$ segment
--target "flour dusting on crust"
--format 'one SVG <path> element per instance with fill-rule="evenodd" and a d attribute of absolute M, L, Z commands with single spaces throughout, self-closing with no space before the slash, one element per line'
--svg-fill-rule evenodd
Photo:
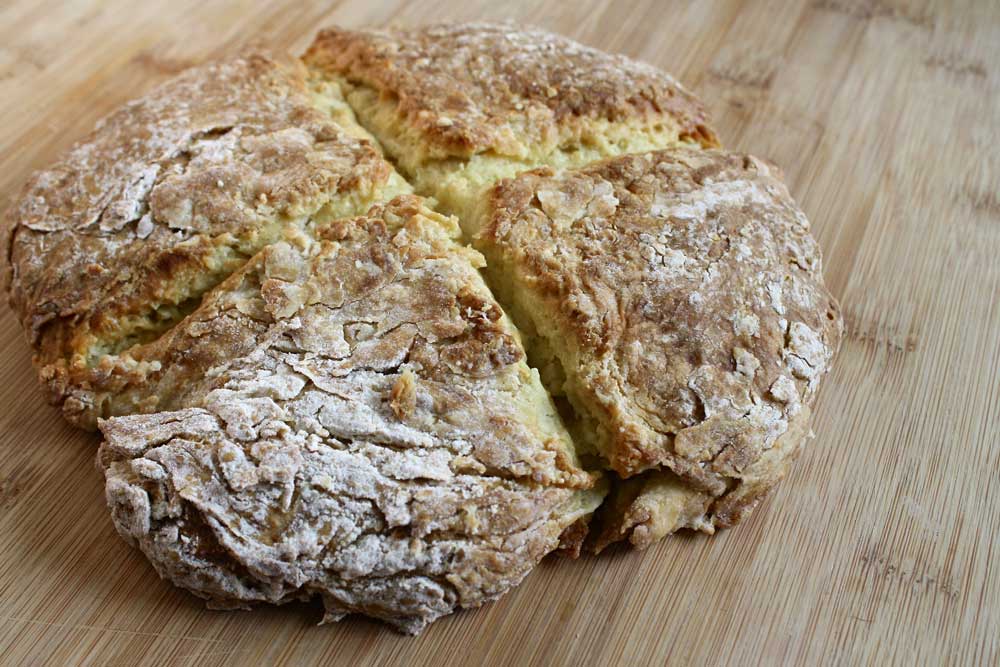
<path fill-rule="evenodd" d="M 103 406 L 82 403 L 70 396 L 75 389 L 104 383 L 106 374 L 97 368 L 103 360 L 132 345 L 153 338 L 186 313 L 204 291 L 217 284 L 262 247 L 289 233 L 301 233 L 325 207 L 360 215 L 374 202 L 391 196 L 393 170 L 372 143 L 359 138 L 318 107 L 300 63 L 263 54 L 254 54 L 193 68 L 105 118 L 92 133 L 54 165 L 33 175 L 10 214 L 13 223 L 7 243 L 10 302 L 37 353 L 34 360 L 53 402 L 62 406 L 67 419 L 93 429 Z"/>
<path fill-rule="evenodd" d="M 479 255 L 452 242 L 458 228 L 411 197 L 402 197 L 360 219 L 336 222 L 299 247 L 283 243 L 267 248 L 209 296 L 201 310 L 180 325 L 171 345 L 192 355 L 163 355 L 188 376 L 175 403 L 198 407 L 109 419 L 100 424 L 106 439 L 100 453 L 110 507 L 119 532 L 144 551 L 163 576 L 222 607 L 322 595 L 331 620 L 348 613 L 366 613 L 414 633 L 439 616 L 495 598 L 519 582 L 544 555 L 558 546 L 561 532 L 600 503 L 597 477 L 578 468 L 568 436 L 547 412 L 552 404 L 533 402 L 538 382 L 475 268 Z M 239 350 L 225 345 L 235 327 L 246 344 Z M 209 351 L 211 364 L 196 362 Z"/>
<path fill-rule="evenodd" d="M 633 498 L 608 511 L 602 542 L 628 537 L 642 545 L 685 525 L 707 531 L 737 522 L 778 482 L 808 431 L 808 406 L 839 344 L 842 327 L 838 305 L 823 286 L 819 251 L 806 220 L 770 166 L 757 158 L 731 153 L 680 148 L 612 159 L 581 169 L 558 172 L 542 168 L 496 186 L 478 243 L 496 272 L 512 277 L 513 311 L 531 314 L 520 326 L 544 339 L 564 363 L 565 383 L 548 389 L 568 396 L 584 422 L 583 429 L 605 461 L 623 478 L 634 478 L 619 493 Z M 673 517 L 649 531 L 658 507 Z"/>

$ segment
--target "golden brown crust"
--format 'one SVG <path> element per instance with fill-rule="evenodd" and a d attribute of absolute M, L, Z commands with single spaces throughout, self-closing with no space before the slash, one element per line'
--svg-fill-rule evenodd
<path fill-rule="evenodd" d="M 331 619 L 353 611 L 376 616 L 414 633 L 438 616 L 497 597 L 519 581 L 547 553 L 557 547 L 562 531 L 598 502 L 597 477 L 577 467 L 566 432 L 540 424 L 551 405 L 533 403 L 533 377 L 511 330 L 475 268 L 483 262 L 477 252 L 454 243 L 458 225 L 424 208 L 418 197 L 402 196 L 362 217 L 318 228 L 315 240 L 270 245 L 210 294 L 199 309 L 157 342 L 136 350 L 137 361 L 158 368 L 127 389 L 152 400 L 140 408 L 157 412 L 102 421 L 108 500 L 120 533 L 141 547 L 161 573 L 217 605 L 230 606 L 323 594 Z"/>
<path fill-rule="evenodd" d="M 55 165 L 34 175 L 12 210 L 8 248 L 10 302 L 36 350 L 36 362 L 57 403 L 62 401 L 65 388 L 86 383 L 89 368 L 101 355 L 158 333 L 159 318 L 168 322 L 254 252 L 279 234 L 281 221 L 303 220 L 337 197 L 365 198 L 385 186 L 392 170 L 372 144 L 349 135 L 314 105 L 301 66 L 259 53 L 191 69 L 142 98 L 115 111 Z M 70 404 L 66 415 L 74 420 L 77 406 Z M 93 427 L 93 421 L 82 414 L 77 421 Z"/>
<path fill-rule="evenodd" d="M 400 124 L 414 131 L 426 147 L 428 158 L 468 157 L 482 151 L 516 158 L 585 135 L 587 121 L 628 122 L 651 126 L 668 122 L 678 125 L 681 134 L 707 146 L 718 145 L 702 104 L 667 73 L 620 55 L 608 54 L 541 30 L 491 23 L 448 23 L 407 30 L 374 30 L 356 31 L 334 28 L 322 31 L 304 57 L 309 66 L 344 78 L 351 84 L 363 84 L 396 103 Z"/>
<path fill-rule="evenodd" d="M 806 220 L 771 167 L 756 158 L 723 152 L 678 149 L 611 159 L 584 169 L 559 173 L 544 168 L 501 183 L 494 189 L 482 236 L 477 241 L 494 270 L 513 277 L 513 292 L 535 319 L 523 326 L 547 339 L 565 364 L 566 386 L 549 389 L 566 393 L 596 434 L 596 446 L 612 468 L 625 478 L 665 467 L 681 478 L 693 493 L 715 498 L 704 518 L 679 522 L 708 530 L 733 523 L 781 477 L 755 468 L 760 460 L 783 470 L 785 457 L 772 461 L 769 452 L 781 450 L 793 455 L 808 429 L 798 424 L 839 344 L 842 325 L 837 304 L 822 284 L 819 249 L 811 237 Z M 789 429 L 797 432 L 794 445 L 774 447 Z M 691 504 L 660 489 L 681 507 Z M 645 520 L 632 516 L 633 526 Z"/>
<path fill-rule="evenodd" d="M 537 482 L 589 486 L 593 479 L 578 472 L 567 440 L 535 433 L 525 427 L 519 410 L 530 408 L 520 395 L 529 382 L 523 352 L 474 267 L 483 261 L 476 251 L 456 245 L 448 234 L 458 234 L 454 224 L 425 208 L 417 196 L 401 196 L 361 217 L 323 225 L 294 244 L 279 242 L 264 249 L 204 298 L 198 309 L 155 341 L 110 358 L 101 366 L 100 382 L 72 390 L 71 396 L 81 404 L 99 406 L 109 416 L 156 412 L 203 406 L 206 396 L 221 387 L 231 366 L 267 349 L 279 349 L 286 355 L 296 350 L 303 358 L 292 365 L 298 373 L 341 378 L 363 370 L 379 373 L 390 386 L 388 403 L 397 420 L 408 423 L 429 400 L 442 415 L 433 428 L 464 421 L 469 432 L 478 424 L 468 465 L 484 473 L 531 478 Z M 550 440 L 555 440 L 549 452 L 521 455 Z M 422 378 L 420 398 L 414 384 Z M 343 406 L 344 411 L 358 410 L 352 404 Z"/>

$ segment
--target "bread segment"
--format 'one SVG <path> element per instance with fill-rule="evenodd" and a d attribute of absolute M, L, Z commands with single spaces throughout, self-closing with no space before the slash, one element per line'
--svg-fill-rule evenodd
<path fill-rule="evenodd" d="M 718 144 L 701 103 L 667 73 L 619 55 L 611 55 L 541 30 L 517 28 L 507 24 L 471 23 L 436 25 L 409 30 L 357 31 L 335 28 L 322 31 L 303 58 L 313 72 L 340 82 L 361 123 L 377 137 L 391 158 L 420 193 L 435 197 L 445 211 L 459 216 L 467 234 L 475 234 L 473 210 L 484 189 L 500 179 L 536 166 L 574 167 L 605 157 L 683 144 L 714 146 Z"/>
<path fill-rule="evenodd" d="M 110 506 L 118 531 L 145 552 L 163 576 L 222 607 L 323 595 L 330 619 L 362 612 L 414 633 L 442 614 L 495 598 L 520 581 L 543 556 L 558 546 L 562 530 L 594 510 L 603 496 L 598 476 L 583 471 L 536 373 L 528 368 L 515 334 L 480 277 L 481 255 L 454 242 L 456 222 L 429 211 L 415 197 L 401 197 L 361 218 L 336 222 L 317 229 L 317 239 L 271 245 L 207 296 L 201 308 L 174 328 L 155 350 L 165 371 L 156 389 L 148 377 L 141 389 L 169 398 L 156 414 L 116 417 L 100 424 L 106 439 L 101 451 Z"/>
<path fill-rule="evenodd" d="M 684 526 L 710 532 L 736 522 L 777 483 L 808 433 L 808 408 L 839 344 L 842 325 L 837 304 L 823 286 L 819 251 L 806 221 L 772 167 L 755 158 L 734 153 L 677 149 L 614 158 L 579 170 L 540 169 L 500 183 L 491 192 L 477 225 L 484 230 L 475 242 L 487 257 L 489 280 L 524 335 L 529 353 L 553 395 L 566 397 L 577 415 L 573 435 L 625 480 L 606 512 L 600 533 L 604 542 L 629 537 L 640 546 Z"/>
<path fill-rule="evenodd" d="M 106 381 L 106 369 L 120 365 L 119 353 L 159 336 L 196 307 L 201 296 L 264 247 L 289 236 L 307 233 L 317 222 L 364 213 L 372 204 L 410 190 L 356 122 L 335 86 L 309 88 L 304 67 L 294 61 L 259 53 L 194 68 L 108 116 L 89 137 L 78 143 L 60 162 L 34 175 L 11 213 L 8 253 L 10 300 L 35 350 L 35 363 L 54 403 L 61 405 L 68 420 L 90 429 L 105 412 L 103 405 L 81 402 L 73 394 Z"/>

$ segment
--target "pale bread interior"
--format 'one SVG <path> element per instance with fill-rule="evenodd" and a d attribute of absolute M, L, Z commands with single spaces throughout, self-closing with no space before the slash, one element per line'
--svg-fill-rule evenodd
<path fill-rule="evenodd" d="M 203 295 L 243 265 L 260 250 L 281 240 L 311 234 L 314 227 L 338 219 L 362 215 L 377 203 L 389 201 L 396 196 L 414 192 L 409 183 L 393 169 L 386 183 L 369 189 L 351 189 L 333 194 L 319 209 L 292 216 L 278 214 L 265 218 L 250 234 L 219 239 L 212 254 L 205 260 L 201 270 L 186 273 L 175 280 L 160 302 L 151 304 L 143 311 L 119 318 L 114 329 L 92 335 L 78 347 L 86 350 L 84 357 L 88 366 L 93 367 L 106 355 L 119 353 L 136 345 L 153 341 L 174 326 L 197 307 Z M 329 113 L 333 121 L 347 134 L 368 141 L 377 146 L 379 142 L 357 122 L 353 111 L 344 98 L 335 82 L 311 81 L 311 94 L 316 107 Z"/>
<path fill-rule="evenodd" d="M 580 167 L 600 159 L 624 154 L 645 152 L 677 145 L 698 145 L 695 139 L 683 136 L 681 127 L 668 116 L 659 116 L 649 121 L 637 119 L 615 122 L 602 119 L 589 119 L 580 134 L 567 131 L 559 137 L 555 149 L 525 141 L 520 144 L 531 147 L 520 155 L 502 155 L 491 152 L 477 153 L 467 158 L 437 158 L 431 155 L 425 142 L 397 112 L 396 103 L 369 86 L 340 80 L 350 106 L 354 109 L 358 122 L 379 141 L 386 154 L 409 181 L 417 193 L 435 199 L 443 212 L 458 216 L 467 240 L 478 234 L 476 208 L 486 190 L 501 179 L 513 177 L 526 170 L 544 166 L 560 169 Z"/>

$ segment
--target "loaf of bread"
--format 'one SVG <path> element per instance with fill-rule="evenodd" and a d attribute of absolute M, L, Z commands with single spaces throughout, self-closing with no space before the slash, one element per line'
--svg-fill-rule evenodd
<path fill-rule="evenodd" d="M 323 30 L 301 59 L 253 53 L 195 68 L 112 114 L 53 166 L 34 175 L 12 210 L 8 239 L 8 288 L 48 395 L 72 424 L 104 433 L 99 457 L 114 525 L 124 538 L 143 551 L 161 575 L 223 609 L 321 596 L 330 620 L 361 612 L 414 634 L 441 615 L 502 596 L 555 548 L 572 555 L 626 539 L 641 548 L 681 528 L 708 532 L 737 523 L 777 485 L 810 434 L 810 407 L 838 347 L 842 325 L 837 303 L 823 286 L 819 250 L 775 166 L 761 159 L 722 150 L 702 104 L 669 74 L 544 32 L 500 24 L 448 24 L 393 31 Z"/>

